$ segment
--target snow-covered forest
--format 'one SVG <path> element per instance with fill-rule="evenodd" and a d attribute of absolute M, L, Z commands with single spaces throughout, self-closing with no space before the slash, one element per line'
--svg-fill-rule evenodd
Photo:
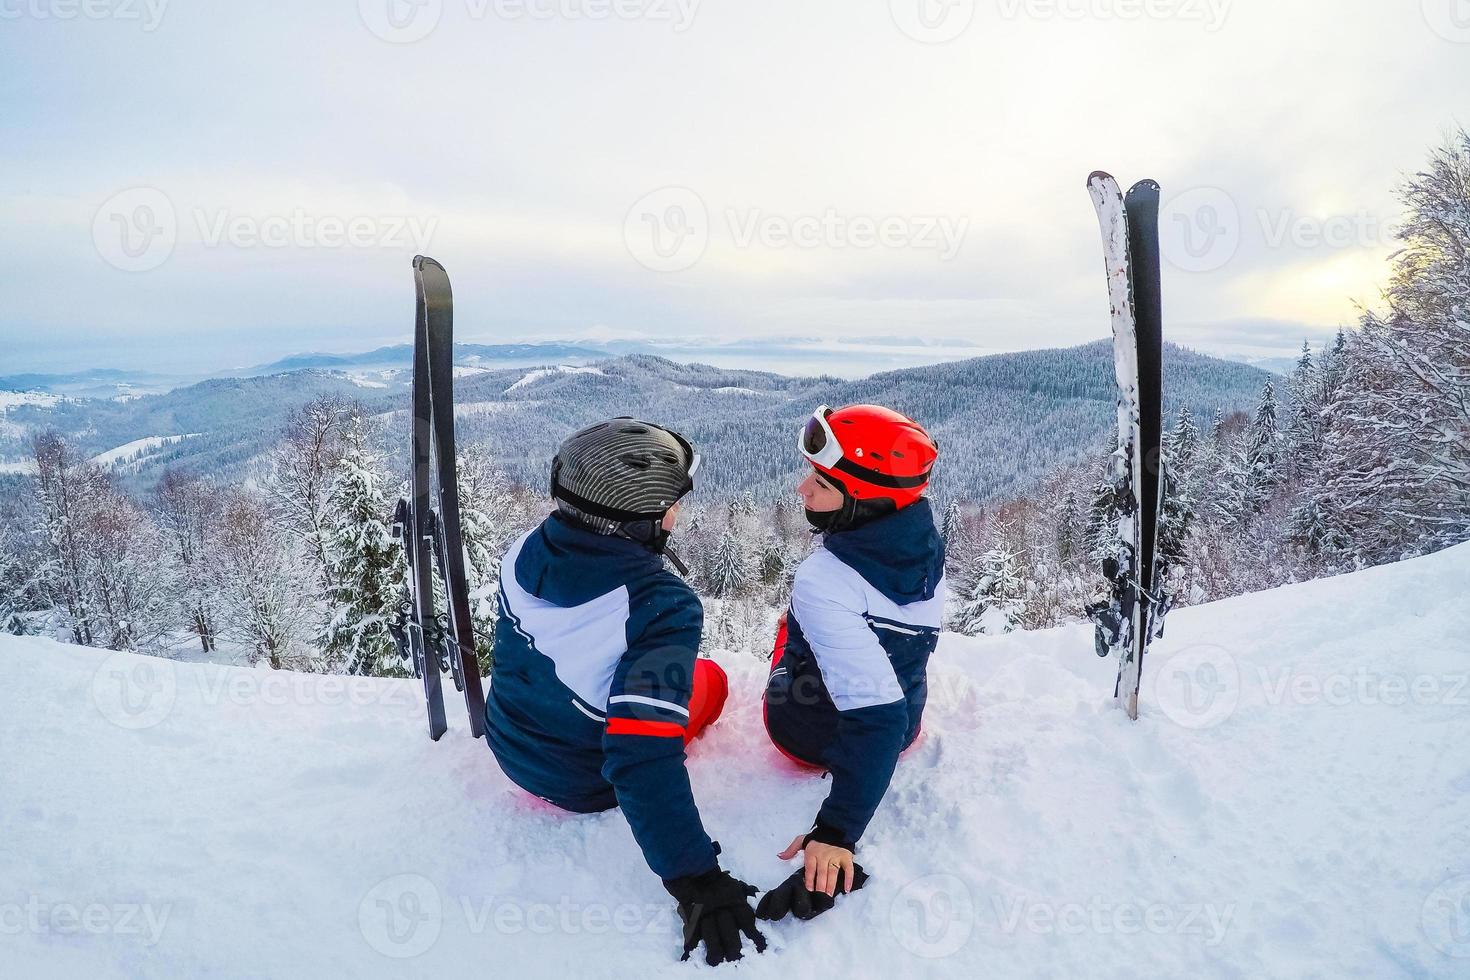
<path fill-rule="evenodd" d="M 190 468 L 166 469 L 142 491 L 53 431 L 30 436 L 31 472 L 5 502 L 0 528 L 0 621 L 11 631 L 51 633 L 84 645 L 247 662 L 300 670 L 403 676 L 387 626 L 404 604 L 404 566 L 390 534 L 392 506 L 400 494 L 398 419 L 339 391 L 292 410 L 271 446 L 226 479 Z M 1295 371 L 1281 383 L 1266 381 L 1252 410 L 1202 416 L 1177 399 L 1164 454 L 1176 486 L 1166 510 L 1162 546 L 1173 566 L 1169 584 L 1180 604 L 1192 604 L 1434 551 L 1470 537 L 1470 135 L 1460 130 L 1399 189 L 1407 216 L 1381 302 L 1323 350 L 1304 347 Z M 950 557 L 952 628 L 968 634 L 1050 626 L 1077 619 L 1101 582 L 1096 569 L 1110 506 L 1106 453 L 1064 456 L 1011 499 L 996 499 L 971 459 L 941 457 L 940 467 L 973 478 L 935 481 Z M 791 574 L 812 543 L 797 502 L 728 481 L 689 499 L 675 543 L 707 605 L 707 643 L 723 649 L 765 650 Z M 488 658 L 498 557 L 507 542 L 546 512 L 545 493 L 483 439 L 469 439 L 460 461 L 466 543 L 482 656 Z M 785 438 L 765 452 L 786 453 Z"/>

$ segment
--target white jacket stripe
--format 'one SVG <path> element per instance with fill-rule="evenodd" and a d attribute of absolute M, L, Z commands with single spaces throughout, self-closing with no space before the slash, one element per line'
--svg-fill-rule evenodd
<path fill-rule="evenodd" d="M 687 719 L 689 717 L 687 709 L 675 703 L 641 695 L 621 694 L 609 698 L 609 704 L 626 703 L 637 703 L 655 707 L 680 714 Z"/>

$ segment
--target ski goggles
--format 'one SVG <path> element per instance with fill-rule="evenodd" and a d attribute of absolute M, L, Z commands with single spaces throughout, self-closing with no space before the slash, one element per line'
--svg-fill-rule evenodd
<path fill-rule="evenodd" d="M 677 440 L 685 451 L 688 462 L 686 472 L 692 489 L 693 479 L 700 468 L 702 463 L 702 458 L 687 439 L 679 433 L 670 429 L 664 429 Z"/>
<path fill-rule="evenodd" d="M 843 457 L 843 450 L 827 419 L 834 411 L 825 405 L 820 405 L 806 422 L 801 430 L 798 440 L 798 450 L 811 462 L 831 470 Z"/>

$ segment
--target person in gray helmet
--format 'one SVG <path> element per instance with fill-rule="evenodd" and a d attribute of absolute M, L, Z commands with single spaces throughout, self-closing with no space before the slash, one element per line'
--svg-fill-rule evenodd
<path fill-rule="evenodd" d="M 692 488 L 700 457 L 686 439 L 665 427 L 632 418 L 614 418 L 583 429 L 564 440 L 552 463 L 550 490 L 558 509 L 510 547 L 502 562 L 493 669 L 486 707 L 487 741 L 505 774 L 524 790 L 568 811 L 595 812 L 620 806 L 647 863 L 676 901 L 685 926 L 684 958 L 702 942 L 710 965 L 742 957 L 742 936 L 759 952 L 765 945 L 749 901 L 757 890 L 719 867 L 719 848 L 702 825 L 685 767 L 685 746 L 720 714 L 729 686 L 715 661 L 697 657 L 703 622 L 702 605 L 688 585 L 665 568 L 664 557 L 683 570 L 668 546 L 680 501 Z"/>

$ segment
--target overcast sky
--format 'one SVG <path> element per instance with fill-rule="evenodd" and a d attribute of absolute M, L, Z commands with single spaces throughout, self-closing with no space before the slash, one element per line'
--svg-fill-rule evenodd
<path fill-rule="evenodd" d="M 1263 355 L 1288 352 L 1355 319 L 1355 304 L 1376 302 L 1398 210 L 1392 188 L 1452 126 L 1466 122 L 1470 27 L 1464 0 L 313 0 L 0 0 L 0 372 L 119 365 L 194 369 L 256 363 L 301 350 L 348 351 L 408 340 L 413 306 L 409 259 L 418 250 L 440 257 L 455 279 L 461 337 L 485 341 L 605 337 L 913 337 L 1007 349 L 1068 345 L 1108 335 L 1097 224 L 1083 184 L 1092 168 L 1163 184 L 1167 335 L 1202 350 Z"/>

